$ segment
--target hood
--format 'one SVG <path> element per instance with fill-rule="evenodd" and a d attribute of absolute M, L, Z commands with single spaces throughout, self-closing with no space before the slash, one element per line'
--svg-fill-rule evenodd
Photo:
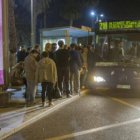
<path fill-rule="evenodd" d="M 39 64 L 39 68 L 42 67 L 40 68 L 45 69 L 49 66 L 48 65 L 52 64 L 52 60 L 49 58 L 42 58 L 44 59 L 40 60 Z"/>

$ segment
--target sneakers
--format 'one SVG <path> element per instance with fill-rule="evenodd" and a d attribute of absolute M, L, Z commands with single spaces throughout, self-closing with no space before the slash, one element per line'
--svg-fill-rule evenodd
<path fill-rule="evenodd" d="M 53 102 L 49 102 L 49 107 L 54 105 L 54 103 Z"/>
<path fill-rule="evenodd" d="M 78 93 L 79 97 L 81 94 L 79 91 Z"/>
<path fill-rule="evenodd" d="M 72 96 L 73 95 L 69 94 L 68 93 L 67 98 L 72 98 Z"/>
<path fill-rule="evenodd" d="M 27 101 L 26 104 L 27 107 L 29 107 L 33 106 L 37 104 L 36 102 L 31 102 Z"/>

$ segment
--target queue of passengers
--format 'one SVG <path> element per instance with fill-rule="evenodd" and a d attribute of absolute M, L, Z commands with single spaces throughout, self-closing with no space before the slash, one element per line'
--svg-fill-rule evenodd
<path fill-rule="evenodd" d="M 80 89 L 86 87 L 86 80 L 88 72 L 92 72 L 95 63 L 94 62 L 94 48 L 91 46 L 85 46 L 82 48 L 73 43 L 69 46 L 65 45 L 63 41 L 61 39 L 58 43 L 59 48 L 57 51 L 57 44 L 55 43 L 51 44 L 46 42 L 45 49 L 46 50 L 41 53 L 40 51 L 40 47 L 39 45 L 35 45 L 35 46 L 32 50 L 28 49 L 28 53 L 24 50 L 21 50 L 24 52 L 18 52 L 18 57 L 21 59 L 18 59 L 18 63 L 25 72 L 25 76 L 23 79 L 24 84 L 25 82 L 26 88 L 26 101 L 27 105 L 33 105 L 35 102 L 35 97 L 37 89 L 37 84 L 41 82 L 42 90 L 42 106 L 46 106 L 46 96 L 48 97 L 49 105 L 49 106 L 53 105 L 52 98 L 53 100 L 53 92 L 55 87 L 59 88 L 60 91 L 62 95 L 66 95 L 67 98 L 73 97 L 71 96 L 75 94 L 80 94 Z"/>

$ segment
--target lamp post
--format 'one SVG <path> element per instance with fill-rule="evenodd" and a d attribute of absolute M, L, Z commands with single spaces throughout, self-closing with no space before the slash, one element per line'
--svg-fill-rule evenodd
<path fill-rule="evenodd" d="M 31 47 L 34 47 L 35 40 L 35 36 L 34 23 L 34 5 L 33 0 L 31 0 Z"/>
<path fill-rule="evenodd" d="M 98 22 L 101 22 L 101 18 L 105 17 L 104 16 L 103 14 L 98 14 L 93 11 L 92 10 L 90 14 L 92 18 L 92 29 L 94 29 L 94 44 L 96 48 L 96 31 L 98 27 L 97 24 L 98 26 Z M 95 16 L 95 20 L 93 19 Z"/>
<path fill-rule="evenodd" d="M 8 2 L 10 1 L 6 0 L 0 0 L 1 4 L 1 9 L 0 7 L 2 19 L 0 22 L 2 23 L 2 26 L 0 27 L 1 29 L 1 33 L 4 33 L 2 34 L 1 35 L 1 42 L 0 44 L 2 48 L 0 49 L 2 49 L 0 53 L 1 55 L 0 54 L 1 59 L 3 62 L 3 72 L 4 76 L 3 74 L 4 78 L 4 88 L 7 88 L 9 85 L 9 46 L 8 46 L 9 44 L 8 39 L 9 41 L 8 32 L 9 34 L 8 22 L 9 24 L 8 19 L 8 8 L 9 4 Z M 3 57 L 2 55 L 3 52 Z M 1 73 L 0 75 L 1 77 Z"/>

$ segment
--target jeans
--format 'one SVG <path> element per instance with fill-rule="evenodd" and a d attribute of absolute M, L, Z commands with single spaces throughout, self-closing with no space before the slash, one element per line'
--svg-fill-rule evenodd
<path fill-rule="evenodd" d="M 71 71 L 70 74 L 70 91 L 72 92 L 76 91 L 74 92 L 78 93 L 80 92 L 80 71 L 78 70 L 76 71 Z"/>
<path fill-rule="evenodd" d="M 66 95 L 69 95 L 70 94 L 69 87 L 69 67 L 59 67 L 57 68 L 58 76 L 58 86 L 62 94 L 64 90 L 64 87 L 66 91 Z"/>
<path fill-rule="evenodd" d="M 86 86 L 87 75 L 88 73 L 86 70 L 84 73 L 80 75 L 81 88 L 82 86 Z"/>
<path fill-rule="evenodd" d="M 53 83 L 49 82 L 43 82 L 41 83 L 42 87 L 42 102 L 45 102 L 46 94 L 48 97 L 49 102 L 53 101 L 52 100 L 53 92 Z"/>
<path fill-rule="evenodd" d="M 31 103 L 35 101 L 35 96 L 37 88 L 37 86 L 35 82 L 36 81 L 31 81 L 27 80 L 27 90 L 26 101 Z"/>

